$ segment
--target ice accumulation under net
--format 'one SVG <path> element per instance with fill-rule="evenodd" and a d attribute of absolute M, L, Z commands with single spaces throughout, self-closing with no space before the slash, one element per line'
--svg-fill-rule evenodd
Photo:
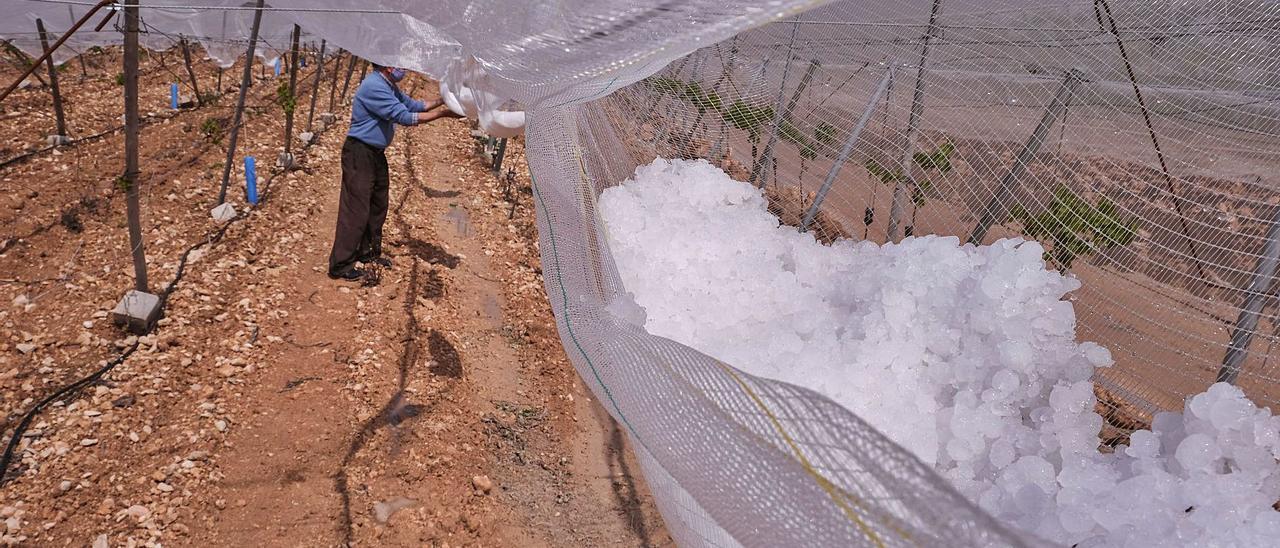
<path fill-rule="evenodd" d="M 1093 369 L 1111 365 L 1110 353 L 1098 344 L 1076 342 L 1074 309 L 1063 297 L 1081 285 L 1075 278 L 1047 270 L 1035 241 L 1003 240 L 981 248 L 962 244 L 954 237 L 916 237 L 897 244 L 845 241 L 826 246 L 771 216 L 760 192 L 706 162 L 659 159 L 638 169 L 633 179 L 603 192 L 600 203 L 611 250 L 626 287 L 644 311 L 637 319 L 649 332 L 679 341 L 748 372 L 812 388 L 842 404 L 940 472 L 964 494 L 1003 522 L 1053 541 L 1083 546 L 1272 545 L 1280 535 L 1280 514 L 1271 507 L 1280 497 L 1280 418 L 1254 405 L 1235 387 L 1221 383 L 1190 399 L 1184 413 L 1158 414 L 1151 431 L 1138 431 L 1113 453 L 1099 452 L 1100 418 L 1090 380 Z"/>

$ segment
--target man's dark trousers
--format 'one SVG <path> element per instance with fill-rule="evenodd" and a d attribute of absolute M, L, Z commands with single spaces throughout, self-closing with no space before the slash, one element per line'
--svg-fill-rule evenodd
<path fill-rule="evenodd" d="M 388 212 L 389 190 L 389 178 L 387 160 L 383 150 L 371 146 L 353 137 L 347 137 L 341 153 L 342 178 L 339 211 L 333 248 L 329 260 L 329 273 L 338 274 L 352 268 L 354 262 L 380 257 L 383 228 Z"/>

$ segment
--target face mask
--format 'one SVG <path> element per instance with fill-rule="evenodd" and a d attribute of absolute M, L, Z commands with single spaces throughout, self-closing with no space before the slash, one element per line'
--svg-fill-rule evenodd
<path fill-rule="evenodd" d="M 400 82 L 406 75 L 405 69 L 395 68 L 390 71 L 390 79 L 394 82 Z"/>

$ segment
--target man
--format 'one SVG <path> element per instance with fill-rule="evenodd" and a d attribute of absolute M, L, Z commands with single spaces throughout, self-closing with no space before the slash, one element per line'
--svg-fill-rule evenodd
<path fill-rule="evenodd" d="M 365 77 L 357 89 L 353 101 L 350 127 L 342 151 L 342 184 L 335 239 L 329 260 L 329 278 L 353 281 L 362 279 L 365 273 L 356 264 L 377 264 L 388 268 L 392 263 L 381 255 L 383 227 L 388 212 L 389 178 L 385 148 L 391 144 L 395 124 L 411 126 L 454 115 L 449 109 L 427 114 L 444 104 L 439 100 L 428 103 L 412 99 L 400 91 L 397 84 L 405 77 L 405 69 L 374 65 L 374 72 Z"/>

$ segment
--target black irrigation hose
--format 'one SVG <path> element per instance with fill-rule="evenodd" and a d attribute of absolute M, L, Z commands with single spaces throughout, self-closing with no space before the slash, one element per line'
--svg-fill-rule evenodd
<path fill-rule="evenodd" d="M 123 130 L 126 126 L 120 125 L 95 134 L 71 140 L 62 145 L 51 145 L 31 151 L 0 161 L 0 169 L 12 164 L 24 161 L 35 156 L 60 147 L 70 147 L 101 138 L 107 135 Z M 196 109 L 188 109 L 165 115 L 149 115 L 140 117 L 140 127 L 144 127 L 158 120 L 171 120 L 183 112 L 187 112 Z"/>
<path fill-rule="evenodd" d="M 0 487 L 9 482 L 8 473 L 17 446 L 35 418 L 50 404 L 60 399 L 72 397 L 75 392 L 93 383 L 122 363 L 137 350 L 140 343 L 136 341 L 115 358 L 91 374 L 60 389 L 43 399 L 25 414 L 11 436 L 3 455 L 0 459 Z M 184 275 L 190 254 L 201 247 L 219 242 L 234 223 L 248 218 L 255 206 L 227 222 L 208 238 L 187 248 L 181 256 L 174 278 L 159 296 L 159 306 L 162 313 L 171 295 Z M 265 203 L 275 177 L 285 172 L 274 170 L 264 182 L 263 194 L 259 204 Z"/>
<path fill-rule="evenodd" d="M 96 381 L 103 375 L 127 359 L 139 347 L 139 342 L 135 341 L 130 347 L 124 350 L 121 354 L 93 373 L 56 391 L 42 400 L 26 413 L 16 428 L 6 447 L 3 456 L 0 460 L 0 485 L 7 483 L 8 470 L 17 447 L 26 431 L 39 412 L 53 402 L 64 396 L 69 396 L 80 389 Z"/>
<path fill-rule="evenodd" d="M 48 152 L 56 148 L 74 146 L 123 130 L 125 126 L 121 125 L 101 132 L 72 140 L 62 145 L 51 145 L 24 153 L 4 160 L 0 160 L 0 169 L 7 167 L 15 163 L 21 162 L 43 153 Z M 200 109 L 194 109 L 181 110 L 171 115 L 149 116 L 142 117 L 140 121 L 144 126 L 153 122 L 158 119 L 163 120 L 171 119 L 179 114 Z M 259 101 L 275 93 L 274 88 L 268 90 L 258 97 Z M 313 69 L 307 75 L 313 74 L 317 69 Z"/>
<path fill-rule="evenodd" d="M 136 341 L 119 355 L 89 375 L 59 389 L 43 399 L 30 409 L 15 428 L 0 460 L 0 487 L 8 483 L 8 472 L 18 445 L 33 421 L 49 404 L 64 398 L 69 398 L 81 389 L 93 383 L 122 363 L 136 351 L 140 343 Z M 248 218 L 252 211 L 267 201 L 274 179 L 286 171 L 278 170 L 270 173 L 264 182 L 262 195 L 257 206 L 253 206 L 222 225 L 219 229 L 207 238 L 188 247 L 181 256 L 174 278 L 159 296 L 159 306 L 162 314 L 171 295 L 185 274 L 190 254 L 201 247 L 219 242 L 224 237 L 231 226 L 237 222 Z"/>
<path fill-rule="evenodd" d="M 62 146 L 71 146 L 97 139 L 124 129 L 123 125 L 108 129 L 99 133 L 72 140 L 62 145 L 52 145 L 39 149 L 34 150 L 0 161 L 0 169 L 15 163 L 21 162 L 35 156 Z"/>

